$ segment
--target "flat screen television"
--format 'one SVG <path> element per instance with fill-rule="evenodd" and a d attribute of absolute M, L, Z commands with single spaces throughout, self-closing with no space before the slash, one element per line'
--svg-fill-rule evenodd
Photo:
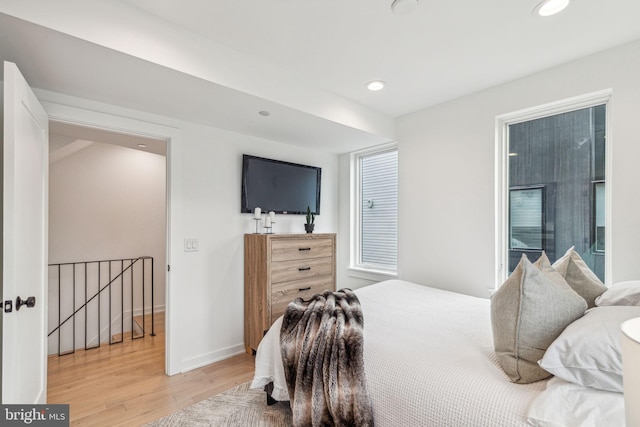
<path fill-rule="evenodd" d="M 279 214 L 305 214 L 308 206 L 315 215 L 320 214 L 321 176 L 321 168 L 259 157 L 243 154 L 241 212 L 250 214 L 257 207 L 261 208 L 263 212 L 273 211 Z"/>

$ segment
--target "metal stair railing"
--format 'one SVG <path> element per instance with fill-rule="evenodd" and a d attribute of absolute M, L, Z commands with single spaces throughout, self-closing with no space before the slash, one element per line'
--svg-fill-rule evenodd
<path fill-rule="evenodd" d="M 124 326 L 125 304 L 125 285 L 129 286 L 129 306 L 131 314 L 131 340 L 145 337 L 145 316 L 147 310 L 145 304 L 145 288 L 149 286 L 151 295 L 151 336 L 155 336 L 154 317 L 154 259 L 150 256 L 141 256 L 136 258 L 130 258 L 49 264 L 50 272 L 50 277 L 57 277 L 58 291 L 58 325 L 47 335 L 50 336 L 57 332 L 57 338 L 58 356 L 76 353 L 76 318 L 79 313 L 84 310 L 84 349 L 88 350 L 100 347 L 102 343 L 103 320 L 100 315 L 103 310 L 102 293 L 108 289 L 108 328 L 109 344 L 123 343 L 125 333 Z M 135 336 L 134 315 L 136 294 L 141 295 L 142 327 L 142 335 Z M 70 320 L 72 324 L 72 347 L 70 351 L 61 352 L 63 327 Z M 113 311 L 114 297 L 116 305 L 119 302 L 120 339 L 115 341 L 112 327 L 114 322 Z M 63 289 L 67 298 L 66 292 L 71 291 L 72 307 L 72 313 L 62 320 Z M 88 321 L 90 317 L 97 319 L 97 345 L 89 346 L 89 326 Z M 76 309 L 76 300 L 78 289 L 84 285 L 84 302 Z M 91 281 L 98 290 L 90 298 L 88 289 Z M 101 286 L 103 273 L 108 273 L 107 283 Z M 67 276 L 71 274 L 70 281 L 63 281 L 63 269 Z M 90 307 L 97 307 L 94 313 L 89 310 L 91 301 L 97 301 Z M 112 288 L 119 286 L 119 299 L 116 291 L 112 293 Z M 76 280 L 80 269 L 82 280 Z M 102 271 L 108 266 L 107 272 Z M 136 271 L 136 265 L 140 266 Z"/>

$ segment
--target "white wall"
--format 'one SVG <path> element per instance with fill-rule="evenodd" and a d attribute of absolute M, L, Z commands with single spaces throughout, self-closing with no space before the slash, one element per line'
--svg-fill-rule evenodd
<path fill-rule="evenodd" d="M 576 61 L 443 104 L 398 119 L 399 159 L 399 272 L 402 279 L 482 297 L 489 296 L 488 289 L 494 287 L 495 251 L 495 119 L 497 115 L 605 89 L 612 88 L 610 132 L 607 143 L 613 144 L 612 179 L 607 185 L 612 197 L 612 224 L 607 245 L 607 256 L 612 257 L 612 277 L 614 282 L 640 278 L 640 264 L 635 260 L 640 253 L 640 199 L 638 195 L 640 147 L 638 124 L 640 113 L 640 41 Z"/>
<path fill-rule="evenodd" d="M 155 271 L 157 291 L 156 306 L 164 307 L 164 272 L 166 245 L 166 158 L 162 156 L 108 144 L 94 143 L 83 150 L 50 165 L 49 198 L 50 202 L 49 217 L 49 262 L 54 263 L 129 258 L 146 255 L 154 257 L 158 266 Z"/>
<path fill-rule="evenodd" d="M 199 238 L 200 252 L 184 254 L 184 263 L 179 281 L 172 277 L 172 283 L 180 293 L 178 326 L 179 336 L 172 336 L 175 345 L 185 347 L 183 365 L 189 368 L 208 363 L 229 353 L 242 351 L 243 335 L 243 234 L 255 232 L 253 214 L 240 214 L 242 153 L 250 154 L 322 167 L 321 215 L 316 217 L 316 232 L 337 232 L 337 156 L 293 147 L 226 131 L 197 126 L 189 126 L 184 129 L 185 146 L 176 148 L 181 150 L 183 180 L 181 198 L 184 219 L 183 232 L 185 236 Z M 275 233 L 304 233 L 304 217 L 299 215 L 276 215 Z"/>

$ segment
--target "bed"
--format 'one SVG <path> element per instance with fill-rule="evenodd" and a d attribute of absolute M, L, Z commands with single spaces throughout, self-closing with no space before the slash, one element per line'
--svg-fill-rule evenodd
<path fill-rule="evenodd" d="M 526 416 L 529 404 L 545 387 L 545 381 L 527 385 L 519 385 L 509 382 L 496 360 L 489 317 L 490 300 L 458 294 L 403 281 L 390 280 L 356 290 L 364 315 L 364 348 L 365 370 L 376 423 L 382 426 L 449 425 L 462 426 L 527 426 Z M 280 355 L 279 334 L 282 317 L 274 324 L 261 342 L 256 355 L 256 370 L 252 388 L 261 388 L 273 381 L 272 397 L 280 401 L 289 399 Z"/>
<path fill-rule="evenodd" d="M 529 425 L 564 426 L 624 426 L 624 410 L 622 394 L 582 387 L 556 377 L 528 384 L 511 383 L 496 359 L 490 319 L 490 300 L 450 292 L 400 280 L 390 280 L 355 290 L 364 312 L 364 355 L 365 373 L 376 426 L 525 426 Z M 289 400 L 280 351 L 279 336 L 282 321 L 282 317 L 274 323 L 261 342 L 256 354 L 255 373 L 251 388 L 262 389 L 267 385 L 272 389 L 271 396 L 278 401 Z"/>

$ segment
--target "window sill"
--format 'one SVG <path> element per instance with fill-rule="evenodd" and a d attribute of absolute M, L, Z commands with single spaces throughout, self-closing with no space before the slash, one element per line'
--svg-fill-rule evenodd
<path fill-rule="evenodd" d="M 368 269 L 360 267 L 348 267 L 347 270 L 347 275 L 350 277 L 376 281 L 381 281 L 391 279 L 397 279 L 398 275 L 396 271 L 380 270 L 372 269 Z"/>

